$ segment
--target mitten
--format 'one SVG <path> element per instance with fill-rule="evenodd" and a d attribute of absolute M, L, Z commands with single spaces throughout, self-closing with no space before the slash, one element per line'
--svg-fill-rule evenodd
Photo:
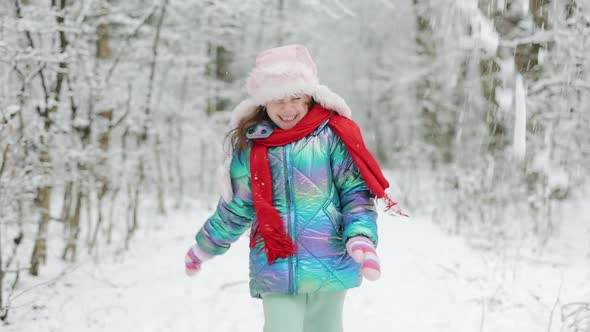
<path fill-rule="evenodd" d="M 200 271 L 202 262 L 211 258 L 213 256 L 202 250 L 196 243 L 189 248 L 186 254 L 185 259 L 185 271 L 187 275 L 191 276 L 195 274 Z"/>
<path fill-rule="evenodd" d="M 346 249 L 348 253 L 357 263 L 361 264 L 361 274 L 367 279 L 372 281 L 377 280 L 380 276 L 380 262 L 373 243 L 370 239 L 364 236 L 355 236 L 347 240 Z"/>

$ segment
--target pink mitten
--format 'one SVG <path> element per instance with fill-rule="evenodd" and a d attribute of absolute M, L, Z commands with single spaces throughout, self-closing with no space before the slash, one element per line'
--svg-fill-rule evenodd
<path fill-rule="evenodd" d="M 189 248 L 185 257 L 185 271 L 187 275 L 191 276 L 195 274 L 200 271 L 202 262 L 212 257 L 212 256 L 204 251 L 196 243 Z"/>
<path fill-rule="evenodd" d="M 348 253 L 357 263 L 361 264 L 361 274 L 367 279 L 373 281 L 378 279 L 381 273 L 380 268 L 380 262 L 373 243 L 370 239 L 364 236 L 354 236 L 356 237 L 349 238 L 346 244 L 346 248 Z"/>

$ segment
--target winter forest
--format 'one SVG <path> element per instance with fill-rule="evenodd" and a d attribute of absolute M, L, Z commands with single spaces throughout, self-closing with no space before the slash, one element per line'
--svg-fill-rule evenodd
<path fill-rule="evenodd" d="M 321 82 L 346 99 L 368 145 L 387 172 L 397 198 L 411 220 L 387 219 L 380 222 L 383 244 L 380 255 L 394 262 L 403 245 L 431 248 L 433 253 L 449 251 L 449 266 L 427 252 L 428 271 L 461 281 L 452 297 L 462 306 L 446 308 L 448 317 L 471 317 L 474 325 L 438 325 L 437 329 L 397 317 L 397 324 L 376 323 L 375 331 L 590 331 L 590 45 L 590 0 L 259 0 L 187 0 L 1 0 L 0 9 L 0 325 L 14 331 L 259 331 L 261 324 L 258 311 L 247 307 L 260 304 L 247 296 L 245 254 L 216 259 L 197 279 L 185 279 L 182 258 L 198 227 L 214 209 L 219 193 L 217 176 L 222 160 L 230 112 L 246 95 L 244 81 L 259 50 L 285 44 L 304 43 L 317 62 Z M 158 252 L 171 270 L 146 289 L 157 297 L 179 283 L 177 301 L 183 301 L 183 319 L 170 316 L 157 325 L 114 328 L 104 321 L 134 314 L 97 310 L 77 321 L 67 315 L 93 286 L 93 279 L 120 289 L 105 271 L 117 270 L 118 264 Z M 250 310 L 244 326 L 222 324 L 202 329 L 190 324 L 192 311 L 224 317 L 220 298 L 212 307 L 198 302 L 198 279 L 214 281 L 233 259 L 244 277 L 228 279 L 206 294 L 238 299 L 231 310 Z M 438 302 L 425 294 L 391 288 L 392 298 L 372 301 L 382 320 L 393 306 L 402 317 L 421 310 L 425 316 Z M 378 297 L 389 284 L 401 284 L 396 266 L 386 281 L 366 286 Z M 391 304 L 405 294 L 418 297 L 432 305 Z M 465 262 L 477 258 L 486 283 L 476 278 Z M 153 272 L 143 269 L 125 274 L 128 285 Z M 163 296 L 153 302 L 159 311 L 174 310 Z M 478 293 L 471 299 L 464 290 L 476 284 Z M 131 304 L 146 294 L 122 295 Z M 363 326 L 363 316 L 349 319 L 352 326 Z M 439 241 L 452 241 L 448 248 L 435 247 Z M 100 298 L 105 308 L 118 301 Z M 352 299 L 364 297 L 362 286 Z M 105 277 L 95 277 L 100 265 Z"/>

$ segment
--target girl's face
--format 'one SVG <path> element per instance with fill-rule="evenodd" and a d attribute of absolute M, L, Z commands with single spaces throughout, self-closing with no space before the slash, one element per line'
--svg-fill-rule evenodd
<path fill-rule="evenodd" d="M 311 100 L 310 96 L 292 96 L 294 97 L 289 97 L 278 100 L 274 100 L 270 102 L 266 103 L 265 107 L 270 118 L 278 127 L 284 130 L 288 130 L 294 127 L 297 123 L 303 119 L 308 112 L 308 108 Z"/>

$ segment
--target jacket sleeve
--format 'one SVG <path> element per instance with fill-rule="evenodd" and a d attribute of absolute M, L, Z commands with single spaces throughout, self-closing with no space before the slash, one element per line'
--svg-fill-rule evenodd
<path fill-rule="evenodd" d="M 213 215 L 209 218 L 197 233 L 195 237 L 198 244 L 203 250 L 212 255 L 219 255 L 225 253 L 230 247 L 250 226 L 255 215 L 252 200 L 249 171 L 248 148 L 240 153 L 234 153 L 230 166 L 230 173 L 233 195 L 231 202 L 225 202 L 223 198 L 219 200 L 216 210 Z"/>
<path fill-rule="evenodd" d="M 331 153 L 331 160 L 333 180 L 341 202 L 341 210 L 343 221 L 343 238 L 344 244 L 350 238 L 359 235 L 364 236 L 372 240 L 375 245 L 377 245 L 378 239 L 376 219 L 377 215 L 375 204 L 373 199 L 374 195 L 371 193 L 362 177 L 359 169 L 348 152 L 343 142 L 336 134 L 334 147 Z"/>

